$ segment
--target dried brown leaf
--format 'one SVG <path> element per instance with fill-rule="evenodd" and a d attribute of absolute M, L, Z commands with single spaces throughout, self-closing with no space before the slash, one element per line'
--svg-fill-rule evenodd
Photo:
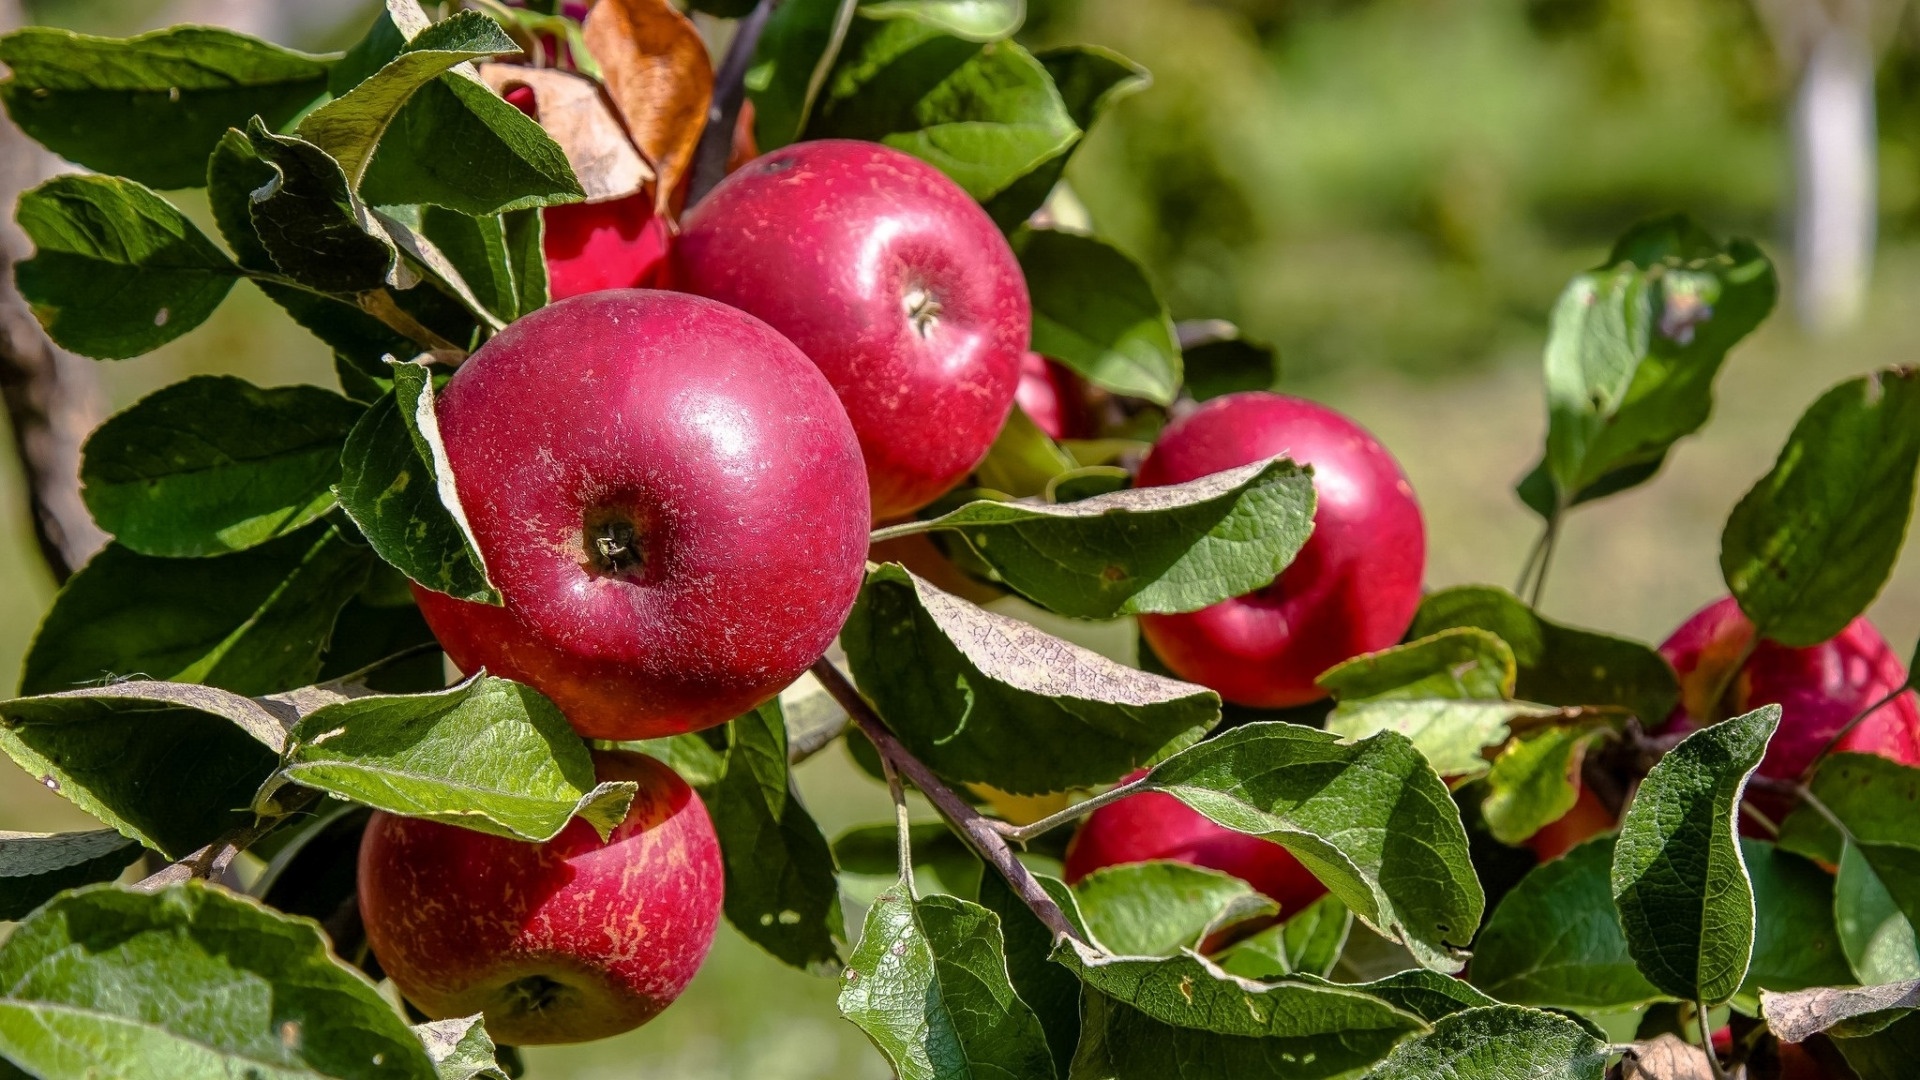
<path fill-rule="evenodd" d="M 667 0 L 598 0 L 585 21 L 584 41 L 600 68 L 609 93 L 635 144 L 652 164 L 658 176 L 655 205 L 665 208 L 691 164 L 708 113 L 713 91 L 713 73 L 707 49 L 691 21 Z"/>
<path fill-rule="evenodd" d="M 1669 1033 L 1648 1042 L 1639 1043 L 1626 1052 L 1621 1063 L 1621 1080 L 1715 1080 L 1714 1071 L 1703 1050 Z"/>
<path fill-rule="evenodd" d="M 586 193 L 586 202 L 612 201 L 637 193 L 654 178 L 653 171 L 629 138 L 611 104 L 594 80 L 569 72 L 502 63 L 487 63 L 479 65 L 480 78 L 503 97 L 523 85 L 533 93 L 536 119 L 563 152 Z"/>

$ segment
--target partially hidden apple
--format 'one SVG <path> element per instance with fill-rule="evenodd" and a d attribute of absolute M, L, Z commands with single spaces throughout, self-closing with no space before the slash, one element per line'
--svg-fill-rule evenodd
<path fill-rule="evenodd" d="M 1574 805 L 1562 816 L 1538 830 L 1522 844 L 1543 862 L 1558 858 L 1590 838 L 1615 829 L 1618 823 L 1615 817 L 1590 789 L 1581 784 Z"/>
<path fill-rule="evenodd" d="M 959 186 L 920 159 L 875 143 L 828 140 L 795 144 L 763 155 L 732 173 L 686 213 L 669 259 L 669 284 L 751 312 L 787 336 L 820 367 L 846 407 L 868 464 L 874 520 L 898 517 L 931 502 L 963 478 L 985 455 L 1011 408 L 1031 330 L 1029 297 L 1016 257 L 990 218 Z"/>
<path fill-rule="evenodd" d="M 465 361 L 438 397 L 437 420 L 465 516 L 503 607 L 468 601 L 415 586 L 421 610 L 452 661 L 464 671 L 486 670 L 530 684 L 551 698 L 584 737 L 617 740 L 656 738 L 719 724 L 772 697 L 821 655 L 841 629 L 864 574 L 868 529 L 867 492 L 858 446 L 840 404 L 820 373 L 794 346 L 754 317 L 697 296 L 618 289 L 554 303 L 508 326 Z"/>
<path fill-rule="evenodd" d="M 1273 708 L 1301 705 L 1326 696 L 1314 680 L 1327 669 L 1354 656 L 1396 644 L 1408 628 L 1420 603 L 1425 553 L 1424 525 L 1411 485 L 1389 452 L 1358 424 L 1331 408 L 1296 397 L 1258 391 L 1216 397 L 1168 426 L 1141 467 L 1137 482 L 1142 488 L 1184 482 L 1280 454 L 1313 467 L 1318 502 L 1312 534 L 1291 566 L 1271 586 L 1191 613 L 1141 616 L 1141 631 L 1157 655 L 1180 677 L 1209 687 L 1236 704 Z"/>
<path fill-rule="evenodd" d="M 653 1018 L 680 995 L 701 965 L 713 940 L 723 900 L 723 865 L 714 829 L 698 796 L 669 767 L 638 753 L 605 750 L 593 756 L 600 781 L 634 781 L 639 789 L 626 818 L 604 843 L 587 822 L 576 819 L 544 845 L 508 839 L 431 821 L 374 813 L 359 852 L 358 901 L 370 946 L 383 969 L 408 1000 L 435 1020 L 484 1013 L 488 1034 L 500 1043 L 527 1044 L 586 1041 L 625 1032 Z"/>
<path fill-rule="evenodd" d="M 1055 440 L 1090 438 L 1094 424 L 1085 397 L 1085 384 L 1073 371 L 1037 353 L 1029 352 L 1024 355 L 1015 401 L 1042 432 Z"/>
<path fill-rule="evenodd" d="M 1167 793 L 1143 792 L 1099 808 L 1086 818 L 1069 844 L 1063 868 L 1064 878 L 1071 885 L 1100 868 L 1156 860 L 1172 860 L 1236 876 L 1278 904 L 1285 918 L 1326 894 L 1327 888 L 1278 843 L 1224 828 Z M 1122 782 L 1129 782 L 1145 774 L 1135 773 Z"/>
<path fill-rule="evenodd" d="M 1733 670 L 1752 643 L 1755 628 L 1729 596 L 1703 608 L 1676 630 L 1660 648 L 1680 678 L 1681 701 L 1662 730 L 1675 735 L 1772 703 L 1783 706 L 1780 724 L 1757 771 L 1760 775 L 1781 780 L 1797 780 L 1850 720 L 1906 682 L 1907 673 L 1902 662 L 1866 617 L 1857 618 L 1831 640 L 1811 647 L 1795 648 L 1764 640 L 1755 645 L 1737 672 Z M 1835 751 L 1875 754 L 1909 766 L 1920 766 L 1920 706 L 1909 692 L 1869 714 L 1834 747 Z"/>

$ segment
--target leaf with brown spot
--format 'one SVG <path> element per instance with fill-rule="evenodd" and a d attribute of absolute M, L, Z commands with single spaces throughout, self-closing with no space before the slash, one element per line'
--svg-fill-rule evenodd
<path fill-rule="evenodd" d="M 713 89 L 713 71 L 706 47 L 690 20 L 665 0 L 600 0 L 591 10 L 583 28 L 586 45 L 601 68 L 607 89 L 635 144 L 653 165 L 657 176 L 656 205 L 664 208 L 690 165 L 707 116 Z"/>
<path fill-rule="evenodd" d="M 490 63 L 479 65 L 480 78 L 503 97 L 515 88 L 526 87 L 534 94 L 535 119 L 561 149 L 584 190 L 586 202 L 612 201 L 637 193 L 656 176 L 628 136 L 620 118 L 597 83 L 580 75 L 554 69 L 538 69 L 516 64 Z"/>

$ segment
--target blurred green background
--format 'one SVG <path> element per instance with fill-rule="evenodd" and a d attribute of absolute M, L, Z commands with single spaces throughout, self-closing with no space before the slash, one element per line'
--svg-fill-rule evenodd
<path fill-rule="evenodd" d="M 1748 0 L 1030 0 L 1027 43 L 1097 42 L 1152 68 L 1156 85 L 1118 106 L 1096 130 L 1069 173 L 1100 231 L 1146 261 L 1179 317 L 1225 316 L 1282 349 L 1288 390 L 1334 403 L 1373 429 L 1405 464 L 1429 516 L 1431 585 L 1484 581 L 1511 585 L 1538 525 L 1509 489 L 1537 456 L 1545 421 L 1537 366 L 1548 307 L 1568 276 L 1602 258 L 1612 237 L 1639 217 L 1684 209 L 1715 230 L 1759 238 L 1790 281 L 1793 184 L 1787 119 L 1797 74 Z M 1765 470 L 1800 410 L 1826 385 L 1876 366 L 1920 361 L 1920 13 L 1901 3 L 1875 9 L 1878 247 L 1860 317 L 1816 336 L 1800 329 L 1786 306 L 1733 355 L 1722 375 L 1716 418 L 1701 436 L 1682 442 L 1654 484 L 1573 514 L 1544 603 L 1554 617 L 1655 640 L 1719 592 L 1718 529 L 1735 501 Z M 885 1077 L 884 1064 L 833 1011 L 834 984 L 788 971 L 724 929 L 713 956 L 681 1003 L 643 1031 L 607 1043 L 527 1055 L 536 1078 Z M 247 285 L 207 325 L 150 357 L 99 367 L 112 408 L 194 372 L 232 371 L 264 384 L 332 381 L 328 354 Z M 326 0 L 44 0 L 26 5 L 33 20 L 116 35 L 181 21 L 221 21 L 315 50 L 346 46 L 372 17 L 373 4 Z M 0 469 L 0 680 L 9 686 L 53 587 L 36 555 L 11 458 Z M 802 790 L 829 833 L 886 816 L 885 794 L 833 752 L 801 769 Z M 89 820 L 19 773 L 0 771 L 0 829 L 86 828 Z M 1910 549 L 1872 615 L 1902 653 L 1920 636 L 1920 554 Z"/>

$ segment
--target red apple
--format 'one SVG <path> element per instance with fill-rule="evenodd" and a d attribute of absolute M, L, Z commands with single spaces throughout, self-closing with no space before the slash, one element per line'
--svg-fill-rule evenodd
<path fill-rule="evenodd" d="M 1063 366 L 1037 353 L 1027 352 L 1023 359 L 1015 400 L 1037 427 L 1053 439 L 1089 438 L 1093 427 L 1085 399 L 1084 385 L 1076 374 Z"/>
<path fill-rule="evenodd" d="M 1591 790 L 1581 785 L 1574 806 L 1558 819 L 1541 828 L 1523 843 L 1543 862 L 1558 858 L 1574 847 L 1593 837 L 1613 830 L 1619 825 L 1614 816 Z"/>
<path fill-rule="evenodd" d="M 1364 429 L 1336 411 L 1314 402 L 1269 392 L 1248 392 L 1216 397 L 1168 426 L 1142 465 L 1137 483 L 1144 487 L 1185 482 L 1281 453 L 1313 468 L 1318 500 L 1312 535 L 1292 565 L 1269 587 L 1189 614 L 1141 616 L 1141 630 L 1157 655 L 1180 677 L 1213 688 L 1229 701 L 1256 707 L 1289 707 L 1325 697 L 1314 680 L 1330 667 L 1359 654 L 1395 645 L 1409 627 L 1421 598 L 1426 535 L 1410 483 L 1389 453 Z"/>
<path fill-rule="evenodd" d="M 723 867 L 714 829 L 699 798 L 670 768 L 642 754 L 615 751 L 594 753 L 596 775 L 602 781 L 636 781 L 639 789 L 628 815 L 604 843 L 585 821 L 574 820 L 552 841 L 536 845 L 424 820 L 374 813 L 366 829 L 359 854 L 358 901 L 370 944 L 382 968 L 409 1001 L 436 1020 L 484 1013 L 488 1033 L 500 1043 L 525 1044 L 584 1041 L 619 1034 L 646 1022 L 678 998 L 703 961 L 714 937 L 723 897 Z"/>
<path fill-rule="evenodd" d="M 1691 617 L 1659 648 L 1680 677 L 1681 701 L 1662 730 L 1667 733 L 1688 733 L 1704 725 L 1772 703 L 1783 706 L 1781 722 L 1758 769 L 1759 775 L 1786 780 L 1797 779 L 1844 726 L 1862 711 L 1905 683 L 1907 673 L 1900 659 L 1866 618 L 1857 618 L 1832 640 L 1808 648 L 1794 648 L 1761 640 L 1737 674 L 1729 674 L 1752 640 L 1754 628 L 1730 596 L 1708 606 Z M 1835 750 L 1879 755 L 1906 765 L 1920 766 L 1920 708 L 1910 692 L 1872 713 L 1841 740 Z M 1724 687 L 1725 699 L 1713 700 Z"/>
<path fill-rule="evenodd" d="M 513 323 L 466 360 L 439 397 L 438 421 L 466 518 L 504 606 L 490 606 L 415 587 L 421 610 L 454 664 L 526 681 L 552 699 L 584 737 L 619 740 L 659 737 L 718 724 L 763 702 L 804 671 L 832 642 L 849 612 L 864 573 L 868 526 L 865 480 L 853 431 L 825 379 L 793 345 L 752 316 L 705 299 L 673 293 L 618 289 L 555 303 Z"/>
<path fill-rule="evenodd" d="M 1010 411 L 1030 333 L 1030 302 L 1017 260 L 991 219 L 966 193 L 936 169 L 907 154 L 873 143 L 829 140 L 796 144 L 761 156 L 727 177 L 685 215 L 670 258 L 672 286 L 722 301 L 760 317 L 793 341 L 820 367 L 846 407 L 866 459 L 875 520 L 911 513 L 951 488 L 981 460 Z"/>
<path fill-rule="evenodd" d="M 1155 860 L 1171 860 L 1235 875 L 1279 904 L 1284 918 L 1325 895 L 1328 890 L 1280 844 L 1222 827 L 1170 795 L 1156 791 L 1129 796 L 1095 811 L 1082 823 L 1068 847 L 1064 865 L 1064 879 L 1070 884 L 1103 867 Z M 1132 781 L 1145 773 L 1136 773 L 1125 780 Z"/>

